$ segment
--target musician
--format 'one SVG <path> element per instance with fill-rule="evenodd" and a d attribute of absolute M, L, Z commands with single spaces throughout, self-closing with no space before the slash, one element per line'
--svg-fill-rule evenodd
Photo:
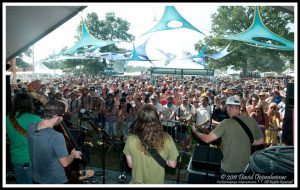
<path fill-rule="evenodd" d="M 13 103 L 13 107 L 11 115 L 6 116 L 6 131 L 9 139 L 10 147 L 10 152 L 11 162 L 15 170 L 16 174 L 16 184 L 32 184 L 31 169 L 30 167 L 31 163 L 29 154 L 27 138 L 27 134 L 23 134 L 19 131 L 18 126 L 27 132 L 27 127 L 32 121 L 39 122 L 43 119 L 33 114 L 33 101 L 31 96 L 27 93 L 17 93 Z M 12 122 L 14 119 L 17 123 Z"/>
<path fill-rule="evenodd" d="M 62 133 L 56 131 L 53 128 L 61 123 L 62 120 L 65 113 L 65 105 L 62 101 L 54 100 L 48 102 L 45 106 L 45 110 L 42 122 L 32 122 L 28 127 L 28 137 L 29 151 L 30 157 L 32 164 L 32 175 L 33 183 L 42 184 L 63 184 L 68 182 L 68 180 L 64 168 L 71 164 L 75 158 L 81 159 L 81 152 L 73 149 L 69 155 L 66 145 L 66 142 Z"/>
<path fill-rule="evenodd" d="M 192 129 L 196 136 L 207 144 L 221 137 L 223 144 L 223 158 L 221 162 L 221 173 L 242 173 L 249 161 L 251 154 L 251 147 L 250 138 L 244 130 L 236 120 L 231 118 L 235 116 L 242 120 L 252 133 L 253 137 L 253 141 L 252 145 L 258 145 L 264 143 L 264 139 L 263 134 L 260 129 L 255 119 L 247 116 L 240 116 L 240 108 L 241 102 L 239 97 L 235 96 L 230 96 L 226 101 L 226 110 L 231 119 L 225 119 L 214 129 L 207 135 L 200 132 L 194 126 Z"/>
<path fill-rule="evenodd" d="M 44 107 L 45 104 L 49 101 L 49 97 L 46 96 L 42 91 L 44 88 L 40 81 L 38 80 L 34 80 L 36 81 L 32 81 L 28 86 L 28 91 L 33 98 L 34 112 L 36 115 L 41 116 L 43 115 Z"/>
<path fill-rule="evenodd" d="M 161 156 L 162 162 L 166 165 L 172 168 L 175 168 L 177 164 L 177 158 L 179 154 L 174 142 L 170 135 L 164 132 L 162 128 L 160 119 L 156 109 L 153 105 L 149 104 L 144 104 L 138 114 L 137 122 L 135 123 L 132 135 L 127 138 L 125 146 L 123 151 L 126 156 L 127 163 L 130 168 L 132 168 L 132 178 L 130 183 L 135 184 L 163 184 L 165 181 L 165 168 L 160 165 L 149 153 L 148 149 L 155 149 L 157 153 Z"/>

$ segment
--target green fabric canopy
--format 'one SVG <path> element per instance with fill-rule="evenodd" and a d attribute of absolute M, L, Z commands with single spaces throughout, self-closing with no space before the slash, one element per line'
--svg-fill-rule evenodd
<path fill-rule="evenodd" d="M 204 56 L 211 58 L 215 60 L 221 59 L 222 58 L 233 52 L 233 51 L 237 49 L 235 49 L 229 52 L 228 49 L 230 45 L 229 43 L 224 49 L 219 52 L 212 54 L 205 54 Z"/>
<path fill-rule="evenodd" d="M 151 61 L 147 55 L 145 51 L 145 49 L 141 49 L 141 48 L 145 48 L 145 44 L 148 40 L 140 46 L 139 47 L 139 51 L 141 54 L 138 53 L 136 48 L 135 47 L 133 43 L 133 46 L 132 55 L 130 59 L 128 60 L 131 61 L 148 61 L 153 65 L 154 65 Z"/>
<path fill-rule="evenodd" d="M 116 43 L 111 40 L 100 40 L 96 38 L 91 36 L 87 30 L 87 29 L 85 25 L 86 24 L 82 24 L 82 34 L 81 38 L 74 46 L 59 54 L 57 55 L 72 54 L 76 53 L 79 48 L 87 46 L 95 46 L 95 48 L 101 48 Z"/>
<path fill-rule="evenodd" d="M 187 28 L 198 32 L 206 36 L 206 35 L 196 28 L 183 18 L 175 8 L 174 6 L 166 6 L 165 9 L 163 16 L 161 19 L 152 29 L 142 35 L 148 34 L 154 32 L 165 30 L 171 30 L 181 28 Z M 168 25 L 170 21 L 177 21 L 182 23 L 182 25 L 177 27 L 169 27 Z"/>
<path fill-rule="evenodd" d="M 208 46 L 209 45 L 205 45 L 201 51 L 199 52 L 200 53 L 194 56 L 191 57 L 193 58 L 202 58 L 203 59 L 204 58 L 204 54 Z"/>
<path fill-rule="evenodd" d="M 239 34 L 224 37 L 224 39 L 227 39 L 241 41 L 248 43 L 253 44 L 257 47 L 282 50 L 294 50 L 294 42 L 285 39 L 277 35 L 269 30 L 263 23 L 259 14 L 258 7 L 256 7 L 255 12 L 255 16 L 252 25 L 245 31 Z M 272 40 L 278 42 L 280 43 L 278 44 L 273 44 L 260 41 L 256 40 L 257 39 Z"/>
<path fill-rule="evenodd" d="M 171 53 L 167 52 L 166 52 L 160 49 L 156 48 L 157 50 L 163 54 L 164 54 L 164 57 L 165 55 L 167 59 L 166 59 L 165 63 L 169 63 L 175 59 L 176 57 L 177 56 Z"/>

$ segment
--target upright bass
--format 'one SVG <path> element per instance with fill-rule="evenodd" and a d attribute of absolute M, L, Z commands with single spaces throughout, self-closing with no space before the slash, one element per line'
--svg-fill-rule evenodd
<path fill-rule="evenodd" d="M 66 125 L 64 121 L 62 121 L 61 124 L 61 128 L 65 138 L 67 147 L 69 154 L 75 147 L 75 150 L 80 151 L 82 152 L 82 160 L 76 159 L 68 166 L 65 169 L 69 184 L 79 184 L 80 182 L 80 175 L 81 177 L 80 171 L 80 167 L 81 165 L 85 166 L 88 162 L 88 160 L 84 154 L 81 149 L 77 142 L 70 131 Z"/>

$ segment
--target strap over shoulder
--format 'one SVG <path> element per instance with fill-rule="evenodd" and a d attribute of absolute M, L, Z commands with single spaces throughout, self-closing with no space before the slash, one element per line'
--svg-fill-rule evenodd
<path fill-rule="evenodd" d="M 11 121 L 14 128 L 21 134 L 26 137 L 27 137 L 27 131 L 24 130 L 18 123 L 15 117 L 15 116 L 10 115 L 9 118 L 10 116 L 10 121 Z"/>
<path fill-rule="evenodd" d="M 252 132 L 250 130 L 246 124 L 239 118 L 235 116 L 231 118 L 235 120 L 236 120 L 244 130 L 247 134 L 249 138 L 251 144 L 253 144 L 254 141 Z"/>

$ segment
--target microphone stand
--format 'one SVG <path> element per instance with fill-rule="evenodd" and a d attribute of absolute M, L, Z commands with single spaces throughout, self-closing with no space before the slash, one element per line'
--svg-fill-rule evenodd
<path fill-rule="evenodd" d="M 182 156 L 184 155 L 184 151 L 180 151 L 178 159 L 178 170 L 177 179 L 176 183 L 179 184 L 180 182 L 180 172 L 181 168 Z"/>
<path fill-rule="evenodd" d="M 100 131 L 101 133 L 101 138 L 103 142 L 102 143 L 102 184 L 105 184 L 105 143 L 106 145 L 105 141 L 111 141 L 112 143 L 112 138 L 111 140 L 109 136 L 105 131 L 105 130 L 98 126 L 98 125 L 95 121 L 94 119 L 89 116 L 89 117 L 83 119 L 85 120 L 90 124 L 95 131 L 99 134 Z M 89 115 L 89 112 L 84 112 L 88 114 L 86 115 Z M 90 121 L 92 120 L 93 122 Z"/>

